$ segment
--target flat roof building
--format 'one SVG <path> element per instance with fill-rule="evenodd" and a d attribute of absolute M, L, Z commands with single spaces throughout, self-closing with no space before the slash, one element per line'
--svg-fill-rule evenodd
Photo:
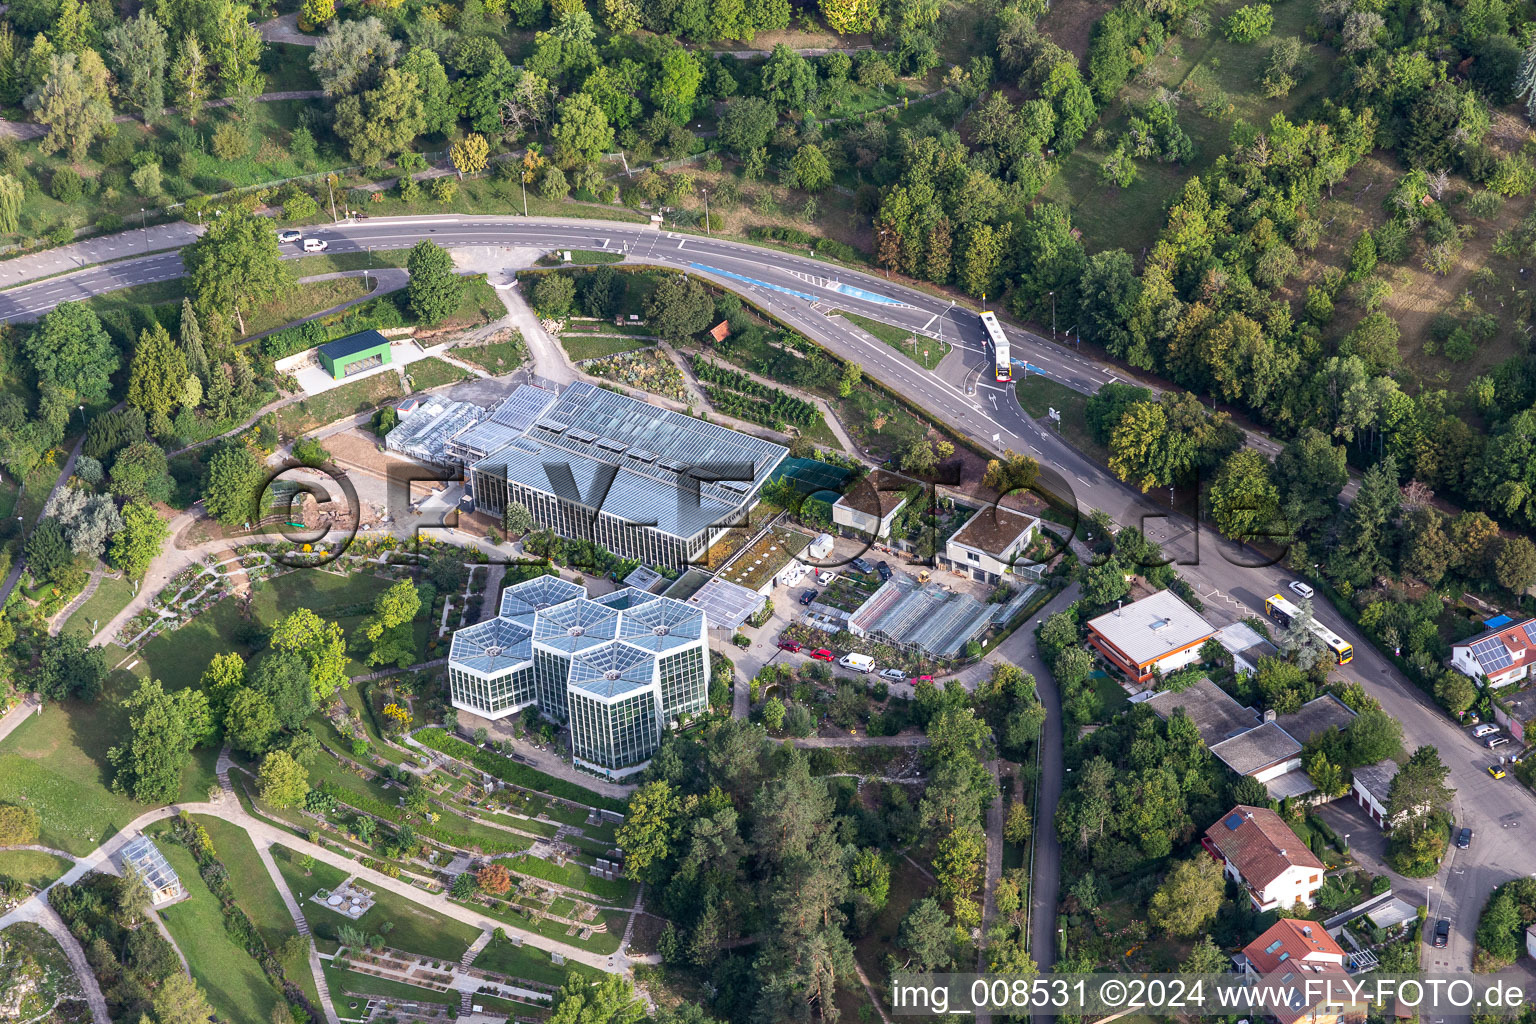
<path fill-rule="evenodd" d="M 1198 660 L 1201 645 L 1215 634 L 1215 628 L 1171 591 L 1162 590 L 1088 621 L 1089 642 L 1135 683 L 1144 684 L 1152 678 L 1154 670 L 1165 674 Z"/>
<path fill-rule="evenodd" d="M 627 587 L 593 599 L 581 585 L 547 574 L 505 589 L 498 617 L 455 631 L 450 648 L 449 676 L 452 705 L 487 719 L 501 719 L 535 704 L 546 717 L 569 724 L 574 763 L 617 779 L 640 771 L 659 745 L 663 732 L 682 716 L 700 713 L 707 708 L 710 667 L 704 611 L 680 602 Z"/>
<path fill-rule="evenodd" d="M 895 517 L 908 503 L 907 491 L 914 481 L 881 471 L 876 471 L 859 480 L 832 505 L 833 522 L 846 534 L 854 534 L 880 539 L 888 538 Z"/>
<path fill-rule="evenodd" d="M 1146 700 L 1146 704 L 1166 722 L 1176 709 L 1183 709 L 1195 725 L 1208 749 L 1261 725 L 1262 718 L 1255 709 L 1242 705 L 1208 678 L 1204 678 L 1179 691 L 1167 690 L 1156 693 Z"/>
<path fill-rule="evenodd" d="M 391 362 L 389 339 L 376 330 L 368 330 L 333 340 L 318 347 L 316 351 L 318 360 L 325 371 L 338 380 Z"/>
<path fill-rule="evenodd" d="M 941 562 L 947 568 L 966 572 L 981 582 L 996 583 L 1004 576 L 1014 572 L 1015 563 L 1032 541 L 1040 525 L 1038 518 L 994 504 L 979 511 L 963 524 L 947 541 Z"/>
<path fill-rule="evenodd" d="M 471 466 L 471 484 L 477 510 L 499 518 L 509 500 L 527 505 L 538 528 L 603 545 L 615 554 L 654 565 L 680 567 L 701 557 L 718 535 L 745 521 L 764 483 L 788 453 L 784 446 L 602 389 L 585 381 L 570 385 L 551 406 L 522 433 Z"/>

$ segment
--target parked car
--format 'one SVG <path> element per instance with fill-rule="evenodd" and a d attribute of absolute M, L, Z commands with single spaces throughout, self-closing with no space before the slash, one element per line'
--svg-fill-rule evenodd
<path fill-rule="evenodd" d="M 911 678 L 911 681 L 914 685 L 920 682 L 933 682 L 933 677 L 930 675 L 920 675 Z"/>
<path fill-rule="evenodd" d="M 1450 929 L 1450 922 L 1446 919 L 1440 919 L 1437 924 L 1434 933 L 1433 946 L 1437 948 L 1442 948 L 1447 946 Z"/>
<path fill-rule="evenodd" d="M 882 678 L 898 681 L 903 681 L 907 678 L 905 672 L 899 669 L 893 668 L 882 670 L 879 674 Z"/>
<path fill-rule="evenodd" d="M 1487 771 L 1494 779 L 1504 779 L 1506 776 L 1506 772 L 1503 766 L 1499 764 L 1493 764 L 1488 766 Z"/>
<path fill-rule="evenodd" d="M 280 244 L 284 244 L 297 242 L 301 240 L 303 236 L 301 231 L 294 229 L 286 229 L 278 232 L 277 237 Z"/>
<path fill-rule="evenodd" d="M 1499 731 L 1499 726 L 1489 723 L 1484 723 L 1475 726 L 1472 731 L 1473 737 L 1481 739 L 1483 737 Z"/>
<path fill-rule="evenodd" d="M 1510 742 L 1508 737 L 1501 734 L 1495 734 L 1486 737 L 1484 740 L 1485 745 L 1490 749 L 1494 749 L 1507 744 Z"/>
<path fill-rule="evenodd" d="M 801 651 L 803 646 L 800 642 L 792 640 L 780 640 L 777 645 L 780 650 L 792 653 L 797 653 Z"/>
<path fill-rule="evenodd" d="M 808 606 L 814 602 L 818 596 L 818 592 L 813 589 L 807 589 L 800 595 L 800 604 L 804 606 Z"/>
<path fill-rule="evenodd" d="M 1469 849 L 1473 836 L 1473 832 L 1469 827 L 1464 827 L 1459 830 L 1456 841 L 1456 845 L 1458 849 Z"/>
<path fill-rule="evenodd" d="M 1288 585 L 1292 591 L 1302 597 L 1309 599 L 1313 597 L 1315 592 L 1313 587 L 1299 581 L 1293 581 Z"/>
<path fill-rule="evenodd" d="M 875 571 L 873 566 L 866 560 L 861 558 L 854 558 L 851 563 L 852 567 L 860 572 L 868 574 Z"/>
<path fill-rule="evenodd" d="M 889 581 L 893 574 L 892 570 L 886 561 L 881 561 L 876 566 L 876 570 L 883 581 Z"/>
<path fill-rule="evenodd" d="M 307 238 L 303 240 L 302 249 L 306 252 L 319 252 L 324 251 L 328 248 L 328 244 L 325 240 L 316 238 Z"/>
<path fill-rule="evenodd" d="M 834 660 L 834 655 L 831 650 L 823 648 L 811 652 L 811 658 L 815 660 L 830 662 Z"/>
<path fill-rule="evenodd" d="M 826 587 L 836 580 L 836 574 L 830 570 L 823 570 L 816 576 L 816 581 L 819 586 Z"/>

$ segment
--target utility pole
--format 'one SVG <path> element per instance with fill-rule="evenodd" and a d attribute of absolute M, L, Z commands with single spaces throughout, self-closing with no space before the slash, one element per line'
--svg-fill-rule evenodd
<path fill-rule="evenodd" d="M 707 234 L 712 234 L 710 227 L 708 207 L 708 192 L 707 189 L 702 190 L 703 194 L 705 210 L 705 225 Z"/>
<path fill-rule="evenodd" d="M 333 224 L 337 222 L 336 210 L 334 200 L 334 192 L 331 177 L 327 175 L 327 182 L 329 203 L 333 219 Z"/>
<path fill-rule="evenodd" d="M 520 175 L 520 179 L 522 190 L 523 211 L 525 218 L 528 216 L 527 202 L 526 197 L 526 175 Z"/>

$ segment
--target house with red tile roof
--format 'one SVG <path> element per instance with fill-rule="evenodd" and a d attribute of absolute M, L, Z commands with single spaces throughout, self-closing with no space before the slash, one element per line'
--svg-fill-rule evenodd
<path fill-rule="evenodd" d="M 1523 680 L 1531 675 L 1532 666 L 1536 664 L 1536 617 L 1521 622 L 1507 623 L 1454 644 L 1450 661 L 1452 667 L 1475 680 L 1486 675 L 1491 686 L 1500 687 Z"/>
<path fill-rule="evenodd" d="M 1335 977 L 1341 981 L 1347 977 L 1347 955 L 1319 923 L 1283 918 L 1245 947 L 1235 960 L 1245 974 L 1260 978 L 1267 989 L 1287 998 L 1274 1000 L 1266 1008 L 1270 1017 L 1282 1024 L 1338 1024 L 1342 1020 L 1364 1016 L 1365 1007 L 1343 1002 L 1341 998 L 1329 998 L 1317 981 Z M 1342 993 L 1342 985 L 1334 991 Z"/>
<path fill-rule="evenodd" d="M 1226 874 L 1245 888 L 1257 910 L 1289 909 L 1298 902 L 1311 907 L 1315 893 L 1322 883 L 1326 866 L 1275 812 L 1267 808 L 1238 805 L 1207 831 L 1202 841 L 1204 848 L 1224 864 Z"/>

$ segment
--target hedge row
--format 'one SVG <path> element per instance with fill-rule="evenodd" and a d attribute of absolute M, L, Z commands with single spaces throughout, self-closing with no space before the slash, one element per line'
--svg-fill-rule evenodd
<path fill-rule="evenodd" d="M 772 409 L 772 414 L 783 421 L 802 427 L 808 426 L 815 422 L 817 411 L 813 404 L 797 397 L 769 387 L 747 375 L 735 370 L 720 366 L 695 355 L 693 359 L 693 370 L 700 380 L 739 394 L 763 400 Z"/>

